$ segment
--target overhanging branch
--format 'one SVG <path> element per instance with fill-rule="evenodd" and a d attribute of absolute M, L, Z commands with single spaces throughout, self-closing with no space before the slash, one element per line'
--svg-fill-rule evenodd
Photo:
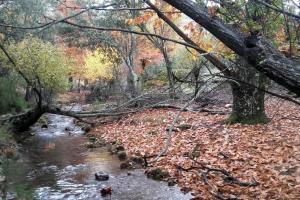
<path fill-rule="evenodd" d="M 127 29 L 115 28 L 102 27 L 90 26 L 86 25 L 78 24 L 68 21 L 62 21 L 62 22 L 79 28 L 86 29 L 97 30 L 102 31 L 119 32 L 130 33 L 138 35 L 149 36 L 158 38 L 162 40 L 171 42 L 175 43 L 192 48 L 196 50 L 201 51 L 201 50 L 202 49 L 197 46 L 184 42 L 173 39 L 168 38 L 163 36 L 151 33 L 135 31 Z M 210 54 L 212 53 L 205 52 L 201 55 L 205 55 Z"/>
<path fill-rule="evenodd" d="M 205 54 L 204 57 L 209 61 L 216 67 L 226 75 L 228 76 L 232 75 L 233 72 L 230 71 L 226 65 L 221 62 L 218 58 L 211 54 L 207 53 L 208 52 L 204 49 L 200 48 L 198 44 L 197 44 L 191 39 L 181 30 L 180 30 L 178 26 L 177 26 L 165 15 L 153 4 L 148 0 L 144 0 L 145 3 L 152 9 L 157 13 L 158 17 L 165 21 L 183 40 L 192 45 L 198 47 L 196 50 L 201 54 Z"/>
<path fill-rule="evenodd" d="M 258 4 L 260 4 L 277 12 L 281 13 L 290 17 L 292 17 L 296 19 L 296 20 L 300 20 L 300 16 L 292 13 L 276 7 L 270 4 L 265 1 L 257 0 L 252 0 Z"/>
<path fill-rule="evenodd" d="M 8 59 L 10 63 L 14 66 L 14 69 L 18 72 L 16 73 L 20 74 L 29 86 L 32 86 L 32 83 L 30 81 L 22 71 L 18 69 L 16 64 L 9 54 L 8 53 L 2 44 L 0 44 L 0 48 L 4 53 Z M 33 87 L 33 90 L 37 95 L 39 99 L 38 100 L 38 107 L 41 107 L 42 105 L 42 96 L 39 90 L 35 87 Z"/>

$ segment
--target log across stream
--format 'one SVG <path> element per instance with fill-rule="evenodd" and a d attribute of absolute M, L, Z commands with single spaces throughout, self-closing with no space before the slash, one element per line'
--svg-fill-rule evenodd
<path fill-rule="evenodd" d="M 142 200 L 163 199 L 182 200 L 192 198 L 189 194 L 185 195 L 176 187 L 170 187 L 165 183 L 147 179 L 142 170 L 131 171 L 129 176 L 127 171 L 122 171 L 119 167 L 120 163 L 117 158 L 112 155 L 105 149 L 100 148 L 94 149 L 87 149 L 84 144 L 88 141 L 79 127 L 75 125 L 72 118 L 50 114 L 46 114 L 49 121 L 48 128 L 43 128 L 36 126 L 32 127 L 30 131 L 35 135 L 25 140 L 20 146 L 20 158 L 15 161 L 9 161 L 7 165 L 7 180 L 8 185 L 6 189 L 7 199 L 12 199 L 17 193 L 21 193 L 29 199 L 51 199 L 55 200 L 62 199 L 111 199 Z M 94 173 L 99 172 L 99 170 L 109 174 L 110 180 L 101 182 L 95 180 Z M 100 191 L 104 187 L 111 187 L 113 191 L 112 196 L 102 197 Z"/>

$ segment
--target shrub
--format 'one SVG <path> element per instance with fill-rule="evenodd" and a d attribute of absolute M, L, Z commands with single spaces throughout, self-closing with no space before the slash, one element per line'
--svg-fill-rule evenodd
<path fill-rule="evenodd" d="M 2 77 L 0 79 L 0 114 L 6 113 L 9 112 L 19 112 L 26 108 L 26 102 L 22 96 L 16 91 L 16 83 L 12 80 L 10 78 Z"/>

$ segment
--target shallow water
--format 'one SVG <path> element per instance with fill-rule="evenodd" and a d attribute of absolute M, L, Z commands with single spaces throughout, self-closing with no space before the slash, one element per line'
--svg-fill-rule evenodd
<path fill-rule="evenodd" d="M 8 183 L 9 183 L 7 199 L 13 199 L 17 193 L 23 193 L 27 199 L 53 200 L 66 199 L 74 200 L 77 199 L 104 199 L 127 200 L 154 200 L 158 199 L 167 200 L 183 200 L 192 198 L 189 194 L 185 195 L 176 187 L 170 187 L 165 183 L 147 179 L 141 170 L 137 170 L 131 171 L 129 177 L 127 171 L 121 171 L 119 168 L 120 163 L 116 157 L 111 155 L 107 150 L 101 148 L 95 149 L 87 149 L 84 144 L 87 140 L 84 136 L 80 128 L 74 125 L 73 119 L 67 117 L 55 115 L 47 115 L 50 122 L 48 129 L 42 129 L 39 127 L 33 127 L 31 131 L 36 134 L 29 138 L 20 145 L 20 158 L 16 161 L 8 163 Z M 94 173 L 101 171 L 109 174 L 110 178 L 108 181 L 99 182 L 95 180 Z M 104 187 L 111 187 L 113 191 L 111 196 L 101 197 L 100 189 Z M 72 129 L 70 131 L 65 131 L 66 126 Z"/>

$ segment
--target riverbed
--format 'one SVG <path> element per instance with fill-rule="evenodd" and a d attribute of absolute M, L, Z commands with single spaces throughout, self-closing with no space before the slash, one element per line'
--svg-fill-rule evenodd
<path fill-rule="evenodd" d="M 47 114 L 48 124 L 48 128 L 42 128 L 39 126 L 33 126 L 31 132 L 33 135 L 21 143 L 19 151 L 19 160 L 7 162 L 7 177 L 8 183 L 6 199 L 13 199 L 18 195 L 26 199 L 51 200 L 58 200 L 62 199 L 73 200 L 105 199 L 124 200 L 183 200 L 192 198 L 190 194 L 183 194 L 177 186 L 169 187 L 166 182 L 156 181 L 146 178 L 142 170 L 134 170 L 130 171 L 119 170 L 120 162 L 115 156 L 110 154 L 105 148 L 88 149 L 85 144 L 87 140 L 81 128 L 75 125 L 72 118 L 57 115 Z M 94 174 L 100 171 L 109 174 L 109 180 L 100 182 L 95 180 Z M 111 196 L 101 196 L 100 190 L 105 187 L 111 187 L 113 191 Z"/>

